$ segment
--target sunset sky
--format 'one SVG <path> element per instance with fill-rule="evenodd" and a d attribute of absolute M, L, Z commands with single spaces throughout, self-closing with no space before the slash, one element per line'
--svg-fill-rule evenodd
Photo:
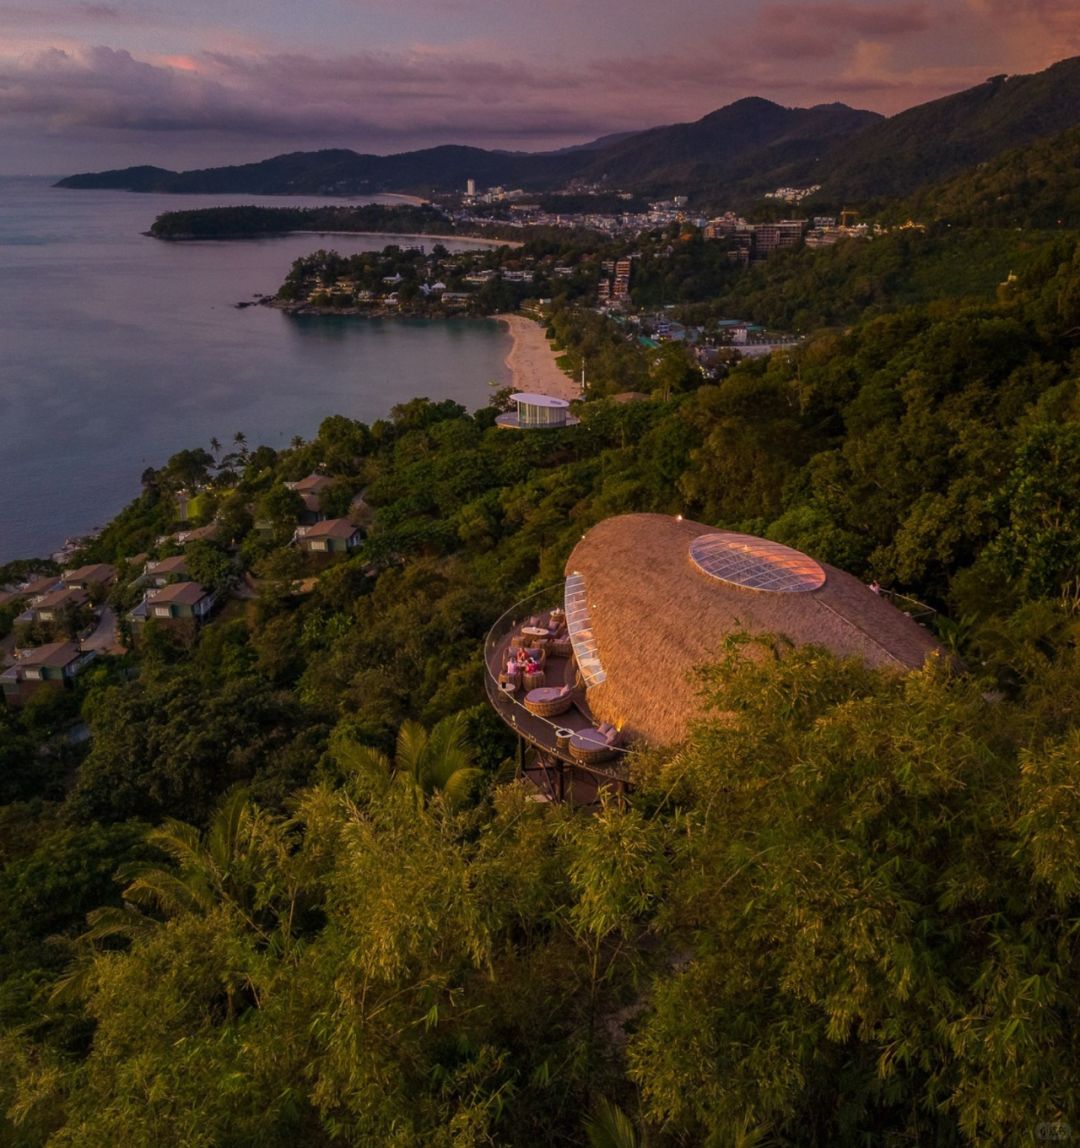
<path fill-rule="evenodd" d="M 386 153 L 448 142 L 541 151 L 613 132 L 696 118 L 745 95 L 759 95 L 793 107 L 837 100 L 889 114 L 979 82 L 991 74 L 1035 71 L 1080 51 L 1080 0 L 653 0 L 113 0 L 0 0 L 0 173 L 62 173 L 144 163 L 180 168 L 258 159 L 284 151 L 336 146 Z"/>

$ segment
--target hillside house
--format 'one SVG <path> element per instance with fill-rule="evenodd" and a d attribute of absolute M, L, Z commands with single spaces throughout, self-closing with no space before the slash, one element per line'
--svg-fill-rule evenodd
<path fill-rule="evenodd" d="M 15 619 L 16 623 L 23 625 L 41 624 L 68 628 L 74 632 L 91 619 L 93 612 L 88 593 L 81 588 L 61 586 L 31 599 L 29 607 Z"/>
<path fill-rule="evenodd" d="M 81 589 L 89 593 L 94 586 L 105 590 L 116 582 L 116 569 L 112 565 L 100 563 L 86 566 L 61 574 L 61 581 L 64 586 Z"/>
<path fill-rule="evenodd" d="M 209 617 L 215 602 L 215 595 L 196 582 L 182 580 L 148 591 L 142 602 L 129 613 L 128 618 L 136 629 L 151 620 L 173 629 L 191 633 Z"/>
<path fill-rule="evenodd" d="M 160 588 L 171 582 L 180 581 L 188 581 L 190 577 L 186 556 L 181 554 L 154 561 L 148 561 L 145 565 L 141 581 L 148 582 L 153 586 Z"/>
<path fill-rule="evenodd" d="M 0 674 L 0 684 L 6 704 L 20 707 L 41 688 L 71 688 L 75 678 L 95 657 L 95 651 L 84 651 L 78 643 L 70 641 L 52 643 L 21 651 L 13 665 Z"/>
<path fill-rule="evenodd" d="M 323 520 L 326 516 L 321 507 L 321 497 L 323 492 L 333 484 L 333 479 L 324 475 L 312 474 L 295 482 L 285 482 L 285 486 L 299 494 L 305 506 L 299 517 L 299 522 L 303 525 L 311 525 Z"/>
<path fill-rule="evenodd" d="M 363 531 L 352 523 L 348 518 L 324 520 L 313 525 L 298 527 L 293 539 L 301 549 L 314 553 L 347 553 L 359 546 L 363 539 Z"/>

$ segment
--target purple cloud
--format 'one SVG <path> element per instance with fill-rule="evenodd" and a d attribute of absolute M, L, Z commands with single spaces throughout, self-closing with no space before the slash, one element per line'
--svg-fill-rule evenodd
<path fill-rule="evenodd" d="M 618 9 L 613 0 L 598 0 L 590 12 L 598 31 L 578 36 L 582 10 L 565 0 L 546 0 L 482 2 L 492 19 L 485 38 L 435 45 L 326 50 L 317 36 L 283 52 L 195 22 L 189 30 L 161 23 L 174 18 L 150 3 L 129 18 L 126 0 L 43 0 L 40 6 L 16 0 L 0 17 L 0 31 L 9 30 L 7 57 L 0 48 L 0 123 L 6 139 L 52 139 L 87 150 L 94 140 L 108 162 L 200 163 L 202 157 L 332 145 L 384 152 L 448 142 L 531 149 L 552 148 L 609 132 L 697 118 L 742 96 L 759 95 L 800 106 L 837 99 L 890 112 L 977 82 L 990 72 L 1032 70 L 1051 61 L 1079 24 L 1074 0 L 903 0 L 892 5 L 869 0 L 768 1 L 759 8 L 733 0 L 723 19 L 692 0 L 671 0 L 667 22 L 654 9 L 631 9 L 617 26 L 618 46 L 603 27 Z M 12 29 L 33 23 L 60 29 L 65 15 L 75 24 L 136 28 L 136 18 L 153 22 L 142 51 L 100 46 L 41 48 L 30 40 L 16 58 Z M 511 37 L 494 27 L 499 13 L 541 23 L 546 37 L 568 37 L 566 51 L 547 50 L 522 31 Z M 418 7 L 419 0 L 365 0 L 364 30 L 376 11 L 385 19 Z M 474 1 L 449 0 L 465 11 L 475 13 Z M 390 43 L 371 33 L 372 45 Z"/>
<path fill-rule="evenodd" d="M 761 10 L 761 22 L 773 31 L 788 28 L 832 34 L 847 32 L 854 35 L 879 37 L 901 35 L 924 30 L 930 26 L 930 16 L 925 3 L 909 3 L 893 4 L 883 7 L 870 3 L 857 3 L 850 0 L 826 0 L 818 3 L 780 4 L 774 3 L 766 4 Z"/>

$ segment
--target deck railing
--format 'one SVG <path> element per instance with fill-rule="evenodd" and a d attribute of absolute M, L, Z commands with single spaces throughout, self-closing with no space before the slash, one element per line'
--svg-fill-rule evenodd
<path fill-rule="evenodd" d="M 877 592 L 903 612 L 907 613 L 913 620 L 919 621 L 936 616 L 938 612 L 935 608 L 894 590 L 881 588 Z"/>
<path fill-rule="evenodd" d="M 583 763 L 557 747 L 557 731 L 563 728 L 559 721 L 542 717 L 531 712 L 516 695 L 509 693 L 499 685 L 499 676 L 503 670 L 504 640 L 531 616 L 549 611 L 553 606 L 562 605 L 563 587 L 559 585 L 540 590 L 515 603 L 497 619 L 487 634 L 484 650 L 485 670 L 485 688 L 490 702 L 505 722 L 526 739 L 574 766 L 586 769 L 595 774 L 622 781 L 626 781 L 628 747 L 612 746 L 613 759 L 595 765 Z M 592 716 L 585 710 L 585 715 L 591 722 Z"/>

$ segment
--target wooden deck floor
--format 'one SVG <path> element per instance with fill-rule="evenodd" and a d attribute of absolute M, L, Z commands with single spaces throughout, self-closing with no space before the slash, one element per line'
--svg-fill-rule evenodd
<path fill-rule="evenodd" d="M 488 646 L 486 684 L 489 698 L 493 706 L 507 724 L 545 756 L 572 768 L 560 771 L 539 761 L 526 768 L 526 774 L 539 790 L 554 800 L 569 799 L 575 804 L 593 804 L 597 799 L 601 788 L 626 782 L 626 768 L 621 755 L 596 767 L 586 767 L 558 747 L 555 731 L 560 728 L 576 731 L 595 728 L 596 721 L 588 706 L 583 686 L 575 686 L 571 707 L 564 713 L 551 718 L 542 718 L 531 713 L 523 704 L 525 692 L 522 688 L 515 695 L 507 695 L 498 686 L 499 674 L 504 671 L 512 648 L 511 639 L 519 631 L 516 627 Z M 549 656 L 545 664 L 545 685 L 557 687 L 575 682 L 577 668 L 573 659 Z"/>

